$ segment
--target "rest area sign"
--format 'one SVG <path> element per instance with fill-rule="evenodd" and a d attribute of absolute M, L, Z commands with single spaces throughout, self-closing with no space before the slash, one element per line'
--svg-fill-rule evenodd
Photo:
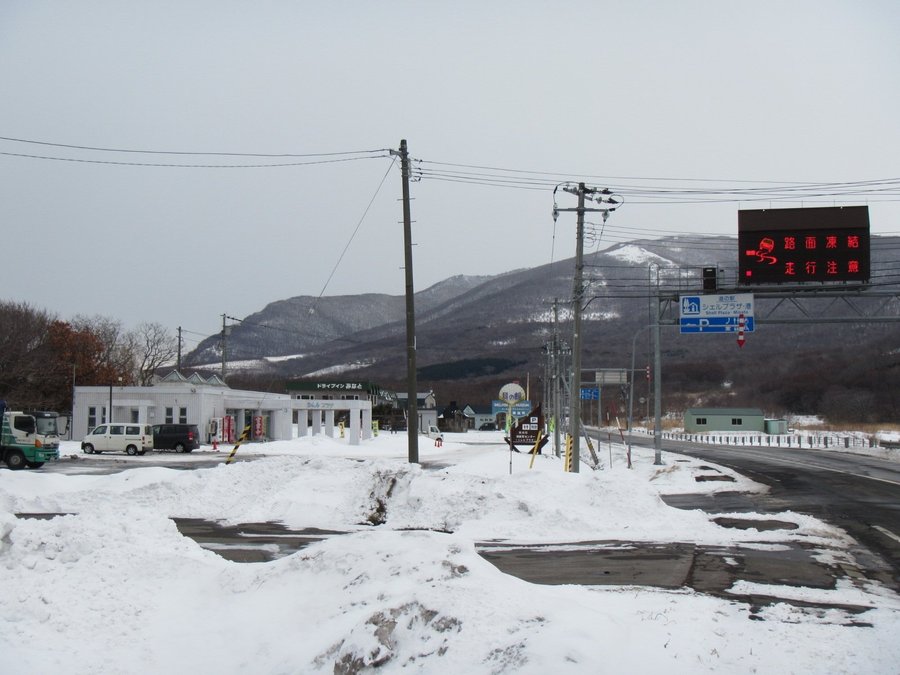
<path fill-rule="evenodd" d="M 680 333 L 731 333 L 741 331 L 751 333 L 754 329 L 753 310 L 754 294 L 702 294 L 698 295 L 680 295 Z"/>

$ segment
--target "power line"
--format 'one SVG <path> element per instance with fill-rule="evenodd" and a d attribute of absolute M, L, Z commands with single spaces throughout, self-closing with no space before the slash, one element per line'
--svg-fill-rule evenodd
<path fill-rule="evenodd" d="M 828 199 L 839 197 L 866 197 L 868 201 L 900 201 L 900 179 L 894 178 L 831 182 L 724 181 L 720 179 L 596 176 L 584 176 L 603 179 L 613 192 L 628 197 L 631 204 L 729 203 L 747 201 L 794 201 Z M 417 176 L 421 179 L 496 187 L 536 190 L 544 190 L 558 184 L 561 177 L 574 175 L 483 166 L 417 160 Z M 670 183 L 661 186 L 655 183 Z"/>
<path fill-rule="evenodd" d="M 188 164 L 153 162 L 134 162 L 79 158 L 69 158 L 0 151 L 0 155 L 41 160 L 78 163 L 144 167 L 173 168 L 210 169 L 243 169 L 276 168 L 319 165 L 348 162 L 369 159 L 381 159 L 388 155 L 376 156 L 378 155 L 368 156 L 346 157 L 305 161 L 256 164 Z"/>
<path fill-rule="evenodd" d="M 354 230 L 337 260 L 319 294 L 318 299 L 321 299 L 341 262 L 354 239 L 373 204 L 377 196 L 380 192 L 389 173 L 396 163 L 396 158 L 394 158 L 381 180 L 358 222 Z M 315 304 L 310 309 L 310 313 L 314 310 Z"/>
<path fill-rule="evenodd" d="M 869 188 L 861 187 L 853 189 L 836 187 L 813 189 L 811 185 L 806 192 L 791 192 L 784 194 L 774 192 L 755 194 L 736 189 L 731 192 L 719 189 L 705 193 L 700 191 L 677 193 L 666 191 L 637 190 L 622 186 L 610 185 L 610 189 L 616 193 L 631 197 L 629 205 L 663 205 L 712 204 L 774 202 L 824 201 L 844 197 L 866 197 L 865 200 L 851 200 L 870 203 L 893 202 L 900 201 L 900 185 L 887 188 Z M 545 191 L 551 188 L 550 182 L 521 181 L 508 178 L 487 179 L 422 172 L 417 175 L 423 180 L 465 184 L 494 188 L 506 188 L 537 191 Z"/>
<path fill-rule="evenodd" d="M 900 202 L 900 178 L 884 178 L 865 180 L 832 182 L 810 181 L 785 181 L 683 177 L 593 175 L 509 168 L 486 165 L 457 163 L 420 159 L 415 159 L 414 179 L 478 185 L 485 187 L 546 191 L 573 177 L 605 181 L 611 190 L 626 197 L 631 205 L 661 205 L 708 204 L 746 202 L 821 201 L 839 198 L 863 198 L 867 202 Z M 0 151 L 0 155 L 48 161 L 144 167 L 210 169 L 248 169 L 298 167 L 389 157 L 390 149 L 336 151 L 319 153 L 202 151 L 110 147 L 1 136 L 0 141 L 92 152 L 171 156 L 176 157 L 220 157 L 282 159 L 294 159 L 300 161 L 241 164 L 142 162 L 84 157 L 67 157 Z"/>
<path fill-rule="evenodd" d="M 296 158 L 325 157 L 372 154 L 377 153 L 387 153 L 390 149 L 383 149 L 313 153 L 259 153 L 212 151 L 155 150 L 149 149 L 116 148 L 58 143 L 53 142 L 0 136 L 0 140 L 54 147 L 102 152 L 152 154 L 202 156 L 264 157 L 269 158 Z"/>
<path fill-rule="evenodd" d="M 445 166 L 473 169 L 514 174 L 527 174 L 535 176 L 545 176 L 552 177 L 551 183 L 554 185 L 559 183 L 558 177 L 565 177 L 571 179 L 589 179 L 596 181 L 643 180 L 702 182 L 722 181 L 732 183 L 785 184 L 781 182 L 768 180 L 717 179 L 701 178 L 646 177 L 597 175 L 526 170 L 477 165 L 458 164 L 428 160 L 415 159 L 414 162 Z M 799 185 L 808 183 L 796 181 L 791 183 Z"/>

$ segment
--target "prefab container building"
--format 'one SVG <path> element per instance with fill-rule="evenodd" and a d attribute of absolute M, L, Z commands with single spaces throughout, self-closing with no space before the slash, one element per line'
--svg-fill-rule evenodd
<path fill-rule="evenodd" d="M 766 431 L 764 414 L 760 409 L 750 408 L 694 408 L 685 410 L 684 419 L 684 428 L 686 433 L 719 432 L 731 432 L 746 431 L 764 433 Z"/>

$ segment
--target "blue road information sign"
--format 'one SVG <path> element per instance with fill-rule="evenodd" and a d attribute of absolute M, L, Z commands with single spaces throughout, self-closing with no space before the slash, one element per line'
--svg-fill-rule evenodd
<path fill-rule="evenodd" d="M 745 293 L 743 294 L 708 294 L 680 296 L 680 333 L 727 333 L 738 332 L 743 321 L 743 332 L 751 332 L 755 329 L 753 317 L 754 303 L 753 294 Z"/>
<path fill-rule="evenodd" d="M 680 333 L 728 333 L 737 332 L 740 328 L 740 317 L 711 317 L 707 318 L 693 317 L 682 317 L 680 325 Z M 754 328 L 753 316 L 744 318 L 743 332 L 752 332 Z"/>
<path fill-rule="evenodd" d="M 599 388 L 582 387 L 580 390 L 581 394 L 580 395 L 581 400 L 599 400 L 599 396 L 600 392 Z"/>

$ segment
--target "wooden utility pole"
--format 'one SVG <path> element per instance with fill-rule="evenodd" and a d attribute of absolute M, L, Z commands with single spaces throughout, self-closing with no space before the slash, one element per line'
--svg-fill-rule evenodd
<path fill-rule="evenodd" d="M 571 471 L 576 473 L 580 471 L 581 404 L 582 320 L 584 293 L 583 271 L 584 267 L 583 260 L 585 197 L 585 183 L 580 183 L 577 190 L 578 204 L 576 211 L 577 219 L 575 268 L 573 290 L 573 339 L 572 378 L 570 388 L 570 426 L 573 444 Z"/>
<path fill-rule="evenodd" d="M 407 417 L 408 445 L 408 462 L 418 463 L 418 421 L 417 396 L 416 351 L 414 296 L 410 199 L 409 190 L 409 180 L 410 172 L 407 141 L 402 138 L 399 151 L 391 151 L 391 155 L 399 155 L 401 162 L 404 241 L 405 296 L 406 304 L 407 366 L 407 394 L 408 398 Z"/>
<path fill-rule="evenodd" d="M 572 438 L 572 459 L 570 471 L 580 472 L 581 401 L 580 396 L 581 390 L 582 313 L 584 309 L 583 249 L 584 231 L 584 216 L 586 212 L 601 212 L 605 221 L 609 213 L 617 208 L 621 201 L 612 198 L 608 189 L 599 189 L 587 186 L 582 182 L 573 187 L 570 183 L 564 185 L 563 190 L 578 197 L 578 203 L 576 208 L 558 208 L 554 202 L 553 216 L 555 221 L 559 212 L 576 212 L 577 218 L 575 269 L 572 301 L 573 317 L 572 371 L 571 371 L 569 399 L 570 431 Z M 601 205 L 600 208 L 585 207 L 586 196 Z"/>

